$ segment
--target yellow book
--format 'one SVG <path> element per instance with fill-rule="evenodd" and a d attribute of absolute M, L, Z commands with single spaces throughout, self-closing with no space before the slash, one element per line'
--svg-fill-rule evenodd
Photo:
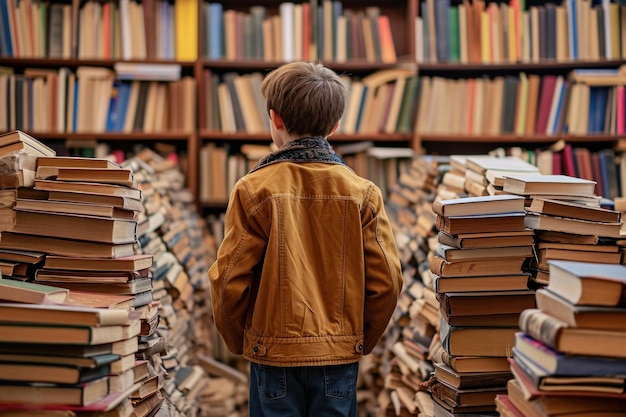
<path fill-rule="evenodd" d="M 482 63 L 488 64 L 492 62 L 491 48 L 491 36 L 490 17 L 488 12 L 481 13 L 480 28 L 481 59 Z"/>
<path fill-rule="evenodd" d="M 556 6 L 556 37 L 557 41 L 556 50 L 556 61 L 561 62 L 568 60 L 569 54 L 569 50 L 567 12 L 565 6 Z"/>
<path fill-rule="evenodd" d="M 621 57 L 620 39 L 621 35 L 620 30 L 620 15 L 619 4 L 615 3 L 610 3 L 608 7 L 609 13 L 610 34 L 611 42 L 611 59 L 620 59 Z M 626 31 L 626 28 L 622 27 L 621 32 Z"/>
<path fill-rule="evenodd" d="M 540 48 L 539 47 L 539 12 L 537 7 L 531 6 L 530 9 L 530 21 L 532 44 L 530 50 L 530 56 L 532 62 L 539 62 L 540 58 L 539 53 Z"/>
<path fill-rule="evenodd" d="M 176 59 L 179 61 L 193 61 L 197 59 L 198 53 L 198 3 L 194 0 L 176 0 L 175 5 L 176 41 Z"/>
<path fill-rule="evenodd" d="M 519 95 L 518 102 L 517 115 L 515 127 L 515 133 L 518 135 L 522 135 L 525 133 L 526 121 L 528 109 L 528 76 L 524 73 L 520 73 L 520 78 Z"/>
<path fill-rule="evenodd" d="M 506 10 L 506 15 L 508 31 L 507 33 L 508 47 L 508 62 L 513 63 L 517 62 L 517 57 L 521 55 L 517 49 L 518 44 L 516 34 L 516 29 L 519 25 L 515 18 L 515 9 L 512 7 L 508 7 Z"/>

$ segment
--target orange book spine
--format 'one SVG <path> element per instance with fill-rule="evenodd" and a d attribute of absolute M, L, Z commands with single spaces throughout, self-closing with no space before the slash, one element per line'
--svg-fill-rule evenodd
<path fill-rule="evenodd" d="M 397 60 L 396 52 L 391 29 L 389 18 L 385 15 L 380 15 L 377 20 L 379 34 L 379 38 L 381 47 L 382 55 L 382 61 L 385 63 L 395 63 Z"/>

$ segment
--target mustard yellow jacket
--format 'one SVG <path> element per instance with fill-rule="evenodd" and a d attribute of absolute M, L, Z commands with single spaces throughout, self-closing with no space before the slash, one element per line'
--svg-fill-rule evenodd
<path fill-rule="evenodd" d="M 357 362 L 363 354 L 370 353 L 383 333 L 396 305 L 402 284 L 401 269 L 395 242 L 379 188 L 369 181 L 358 176 L 345 165 L 336 163 L 278 161 L 251 172 L 239 180 L 231 193 L 226 215 L 224 239 L 219 248 L 216 261 L 210 268 L 211 293 L 215 324 L 229 349 L 253 362 L 276 366 L 314 366 Z"/>

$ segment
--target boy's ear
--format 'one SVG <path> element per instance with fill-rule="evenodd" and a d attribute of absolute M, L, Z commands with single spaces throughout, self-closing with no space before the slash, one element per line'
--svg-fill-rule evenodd
<path fill-rule="evenodd" d="M 332 129 L 328 136 L 330 136 L 334 134 L 337 130 L 339 126 L 339 122 L 338 121 Z"/>
<path fill-rule="evenodd" d="M 280 130 L 284 129 L 284 124 L 282 119 L 281 116 L 272 109 L 270 109 L 270 120 L 276 130 Z"/>

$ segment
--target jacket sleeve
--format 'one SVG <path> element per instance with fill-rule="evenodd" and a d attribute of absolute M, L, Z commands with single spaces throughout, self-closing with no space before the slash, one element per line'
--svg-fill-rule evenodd
<path fill-rule="evenodd" d="M 239 182 L 231 194 L 225 219 L 224 238 L 219 247 L 216 260 L 209 270 L 209 276 L 211 287 L 211 300 L 215 324 L 229 350 L 236 354 L 242 354 L 245 324 L 251 299 L 251 290 L 254 267 L 260 263 L 265 250 L 265 240 L 260 234 L 253 231 L 241 200 L 246 198 L 246 190 Z"/>
<path fill-rule="evenodd" d="M 369 354 L 373 350 L 386 328 L 396 306 L 402 286 L 402 272 L 396 244 L 392 228 L 384 208 L 383 198 L 379 188 L 373 185 L 363 219 L 363 228 L 365 275 L 364 335 L 364 341 L 363 354 Z"/>

